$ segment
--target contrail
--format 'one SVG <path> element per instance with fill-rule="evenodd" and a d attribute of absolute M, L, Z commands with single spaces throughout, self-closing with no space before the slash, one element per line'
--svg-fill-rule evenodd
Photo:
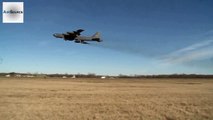
<path fill-rule="evenodd" d="M 0 64 L 2 64 L 3 60 L 4 59 L 0 57 Z"/>
<path fill-rule="evenodd" d="M 132 54 L 142 56 L 146 56 L 145 53 L 142 48 L 140 48 L 132 44 L 121 44 L 123 43 L 118 41 L 116 42 L 107 42 L 103 41 L 102 43 L 94 43 L 88 44 L 95 47 L 97 47 L 106 49 L 113 50 L 119 52 L 128 54 Z"/>

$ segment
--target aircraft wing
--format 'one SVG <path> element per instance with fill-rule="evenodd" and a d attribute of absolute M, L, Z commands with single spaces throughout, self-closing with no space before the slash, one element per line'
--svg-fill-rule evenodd
<path fill-rule="evenodd" d="M 82 29 L 78 29 L 78 30 L 71 32 L 66 32 L 70 35 L 74 35 L 77 36 L 81 35 L 81 32 L 85 31 Z"/>
<path fill-rule="evenodd" d="M 84 31 L 83 29 L 79 29 L 75 31 L 73 31 L 76 35 L 80 35 L 80 33 Z"/>

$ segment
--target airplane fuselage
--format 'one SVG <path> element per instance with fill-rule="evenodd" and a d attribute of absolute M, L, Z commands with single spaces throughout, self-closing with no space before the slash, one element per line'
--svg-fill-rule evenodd
<path fill-rule="evenodd" d="M 76 40 L 89 41 L 98 41 L 99 43 L 100 39 L 101 38 L 96 38 L 84 36 L 78 36 L 74 39 Z"/>
<path fill-rule="evenodd" d="M 86 42 L 90 41 L 94 41 L 99 42 L 103 41 L 100 39 L 100 34 L 101 33 L 97 32 L 92 36 L 80 36 L 80 32 L 82 32 L 82 31 L 80 28 L 78 31 L 68 32 L 64 34 L 62 34 L 56 33 L 52 35 L 57 38 L 62 38 L 67 41 L 67 40 L 69 41 L 73 41 L 74 39 L 74 42 L 78 43 L 89 44 Z"/>

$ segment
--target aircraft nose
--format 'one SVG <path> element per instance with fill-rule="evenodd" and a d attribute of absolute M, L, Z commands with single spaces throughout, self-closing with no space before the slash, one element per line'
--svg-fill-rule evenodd
<path fill-rule="evenodd" d="M 53 34 L 54 37 L 57 37 L 57 34 Z"/>
<path fill-rule="evenodd" d="M 63 34 L 56 33 L 52 35 L 55 37 L 58 38 L 64 38 Z"/>
<path fill-rule="evenodd" d="M 60 34 L 55 33 L 55 34 L 52 35 L 57 38 L 61 38 Z"/>

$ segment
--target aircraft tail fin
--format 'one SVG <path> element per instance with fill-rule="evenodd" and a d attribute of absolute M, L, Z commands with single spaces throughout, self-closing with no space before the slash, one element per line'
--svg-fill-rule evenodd
<path fill-rule="evenodd" d="M 101 33 L 97 32 L 92 36 L 92 40 L 99 42 L 101 42 L 100 35 L 100 34 Z"/>
<path fill-rule="evenodd" d="M 101 33 L 97 32 L 91 37 L 94 38 L 100 38 L 100 34 Z"/>

